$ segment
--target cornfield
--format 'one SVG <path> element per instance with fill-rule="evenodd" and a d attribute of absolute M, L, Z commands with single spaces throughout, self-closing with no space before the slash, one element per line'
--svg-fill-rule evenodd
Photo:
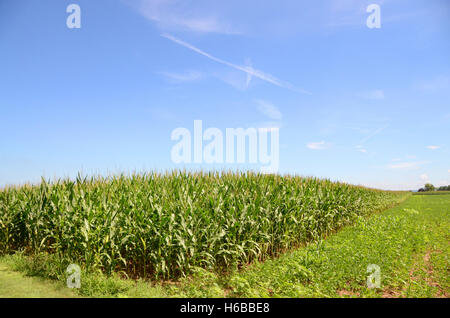
<path fill-rule="evenodd" d="M 0 253 L 11 253 L 18 250 L 24 250 L 29 253 L 40 252 L 56 254 L 89 269 L 96 268 L 108 273 L 122 271 L 139 277 L 172 278 L 187 274 L 194 267 L 214 269 L 244 264 L 257 260 L 261 260 L 320 237 L 354 221 L 359 216 L 364 216 L 392 205 L 403 199 L 408 194 L 376 190 L 323 180 L 290 176 L 263 175 L 254 173 L 199 173 L 174 172 L 163 174 L 154 173 L 125 176 L 86 178 L 79 177 L 75 180 L 61 180 L 51 183 L 44 180 L 37 186 L 10 187 L 0 191 Z"/>

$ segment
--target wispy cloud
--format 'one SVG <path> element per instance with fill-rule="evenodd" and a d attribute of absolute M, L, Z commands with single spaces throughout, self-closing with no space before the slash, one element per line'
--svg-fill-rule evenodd
<path fill-rule="evenodd" d="M 404 162 L 392 164 L 388 164 L 387 167 L 389 169 L 416 169 L 420 167 L 422 165 L 429 163 L 428 161 L 417 161 L 415 162 Z"/>
<path fill-rule="evenodd" d="M 361 145 L 357 145 L 359 146 L 356 146 L 356 149 L 360 152 L 366 154 L 368 153 L 367 149 L 363 148 Z"/>
<path fill-rule="evenodd" d="M 126 0 L 130 5 L 136 8 L 139 13 L 148 19 L 156 23 L 161 29 L 168 30 L 180 30 L 204 33 L 238 34 L 242 33 L 231 26 L 231 24 L 225 22 L 220 18 L 218 13 L 214 13 L 206 10 L 200 10 L 198 6 L 196 11 L 192 9 L 187 10 L 186 8 L 185 1 L 181 0 Z"/>
<path fill-rule="evenodd" d="M 377 90 L 373 90 L 361 92 L 356 95 L 358 96 L 365 99 L 376 100 L 381 100 L 385 98 L 385 96 L 384 91 L 380 89 L 375 89 Z"/>
<path fill-rule="evenodd" d="M 189 71 L 185 73 L 164 72 L 159 72 L 159 74 L 163 75 L 165 78 L 171 82 L 180 83 L 187 82 L 191 82 L 200 80 L 204 78 L 204 74 L 200 72 L 196 71 Z"/>
<path fill-rule="evenodd" d="M 246 83 L 245 78 L 246 77 L 242 76 L 242 72 L 238 72 L 234 70 L 231 70 L 227 72 L 225 71 L 216 72 L 215 71 L 214 76 L 225 83 L 241 91 L 246 91 L 248 87 Z"/>
<path fill-rule="evenodd" d="M 148 109 L 148 113 L 150 114 L 151 118 L 160 121 L 164 120 L 165 121 L 171 121 L 178 120 L 178 119 L 174 112 L 173 112 L 166 108 L 162 107 L 153 107 Z"/>
<path fill-rule="evenodd" d="M 365 17 L 367 16 L 366 9 L 370 2 L 362 0 L 332 0 L 327 2 L 328 8 L 327 8 L 330 14 L 327 26 L 332 27 L 338 27 L 353 26 L 364 27 Z"/>
<path fill-rule="evenodd" d="M 283 127 L 283 123 L 280 121 L 262 121 L 260 122 L 256 122 L 250 123 L 245 126 L 248 128 L 255 128 L 267 131 L 271 131 L 274 129 L 280 129 Z"/>
<path fill-rule="evenodd" d="M 277 121 L 282 119 L 282 114 L 278 108 L 274 105 L 266 101 L 262 100 L 256 100 L 258 110 L 270 119 L 274 120 L 278 120 Z"/>
<path fill-rule="evenodd" d="M 392 162 L 399 162 L 403 160 L 403 161 L 406 160 L 412 160 L 417 159 L 417 156 L 413 155 L 407 155 L 402 158 L 399 158 L 399 157 L 391 159 Z"/>
<path fill-rule="evenodd" d="M 234 64 L 218 58 L 198 48 L 193 45 L 186 42 L 171 35 L 165 33 L 160 36 L 167 38 L 173 42 L 191 50 L 201 55 L 206 57 L 211 60 L 243 72 L 247 74 L 277 86 L 289 89 L 298 92 L 306 94 L 312 94 L 304 89 L 296 88 L 291 84 L 285 81 L 280 80 L 270 74 L 264 72 L 256 69 L 250 66 L 242 66 Z"/>
<path fill-rule="evenodd" d="M 311 142 L 306 145 L 307 147 L 308 148 L 314 150 L 322 150 L 330 148 L 331 145 L 328 143 L 324 141 L 319 141 L 321 142 Z"/>
<path fill-rule="evenodd" d="M 436 150 L 442 147 L 435 145 L 430 145 L 425 148 L 432 150 Z"/>
<path fill-rule="evenodd" d="M 402 10 L 397 11 L 392 8 L 389 10 L 384 10 L 391 1 L 385 0 L 331 0 L 326 2 L 329 7 L 328 9 L 330 13 L 327 24 L 328 27 L 354 27 L 365 28 L 366 26 L 365 22 L 369 14 L 366 10 L 370 4 L 377 4 L 381 6 L 382 10 L 382 15 L 381 19 L 382 25 L 393 23 L 402 22 L 416 18 L 427 13 L 425 10 L 415 11 L 411 11 L 406 8 L 402 7 Z"/>
<path fill-rule="evenodd" d="M 120 0 L 127 3 L 143 16 L 154 23 L 165 32 L 180 31 L 186 32 L 232 34 L 260 35 L 261 34 L 283 36 L 304 33 L 331 32 L 342 27 L 367 28 L 365 23 L 368 16 L 366 10 L 368 5 L 375 3 L 382 5 L 382 26 L 388 23 L 409 21 L 413 23 L 418 17 L 431 15 L 433 10 L 421 10 L 414 12 L 409 8 L 400 3 L 394 4 L 388 9 L 384 6 L 388 1 L 376 0 L 341 0 L 315 1 L 313 6 L 306 5 L 304 1 L 283 1 L 283 5 L 277 5 L 275 1 L 270 1 L 262 5 L 257 1 L 224 1 L 198 0 L 194 1 L 178 0 Z M 271 14 L 276 10 L 277 14 Z"/>
<path fill-rule="evenodd" d="M 356 148 L 361 149 L 363 149 L 363 145 L 368 141 L 374 137 L 379 134 L 389 126 L 386 125 L 382 127 L 371 133 L 360 141 Z"/>
<path fill-rule="evenodd" d="M 448 76 L 439 76 L 431 80 L 423 81 L 415 85 L 415 88 L 421 91 L 429 93 L 446 90 L 449 91 L 450 89 L 450 77 Z"/>

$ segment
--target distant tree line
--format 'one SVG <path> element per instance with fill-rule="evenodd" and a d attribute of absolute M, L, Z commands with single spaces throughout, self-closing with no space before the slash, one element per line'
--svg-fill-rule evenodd
<path fill-rule="evenodd" d="M 422 192 L 437 191 L 450 191 L 450 185 L 446 186 L 442 186 L 438 188 L 437 188 L 433 185 L 429 183 L 426 183 L 424 187 L 419 189 L 418 192 Z"/>

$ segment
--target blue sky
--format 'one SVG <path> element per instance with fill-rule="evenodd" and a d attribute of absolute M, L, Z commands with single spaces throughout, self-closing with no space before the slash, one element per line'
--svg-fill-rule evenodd
<path fill-rule="evenodd" d="M 227 128 L 276 126 L 280 128 L 280 173 L 322 177 L 384 189 L 416 189 L 428 181 L 436 185 L 450 184 L 450 4 L 445 0 L 338 1 L 176 0 L 62 0 L 44 1 L 6 0 L 0 3 L 0 186 L 39 181 L 41 176 L 48 178 L 75 177 L 78 171 L 88 175 L 177 168 L 200 169 L 252 169 L 252 166 L 176 165 L 171 161 L 171 132 L 178 127 L 193 129 L 193 120 L 200 119 L 205 127 Z M 370 29 L 366 26 L 367 6 L 373 3 L 381 6 L 381 29 Z M 73 2 L 81 7 L 81 29 L 68 29 L 66 8 Z"/>

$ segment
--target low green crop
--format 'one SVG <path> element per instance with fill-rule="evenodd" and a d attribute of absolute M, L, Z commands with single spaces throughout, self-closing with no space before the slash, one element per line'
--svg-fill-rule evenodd
<path fill-rule="evenodd" d="M 74 181 L 62 180 L 52 183 L 44 181 L 36 186 L 11 187 L 0 191 L 0 252 L 7 253 L 22 249 L 28 252 L 44 252 L 57 255 L 69 261 L 83 265 L 87 269 L 100 269 L 106 272 L 123 271 L 132 276 L 170 278 L 186 274 L 196 267 L 212 269 L 238 265 L 264 259 L 309 241 L 317 239 L 343 226 L 354 222 L 357 218 L 386 208 L 402 200 L 408 193 L 382 191 L 319 179 L 246 173 L 196 173 L 175 172 L 164 174 L 151 173 L 105 178 L 78 178 Z"/>

